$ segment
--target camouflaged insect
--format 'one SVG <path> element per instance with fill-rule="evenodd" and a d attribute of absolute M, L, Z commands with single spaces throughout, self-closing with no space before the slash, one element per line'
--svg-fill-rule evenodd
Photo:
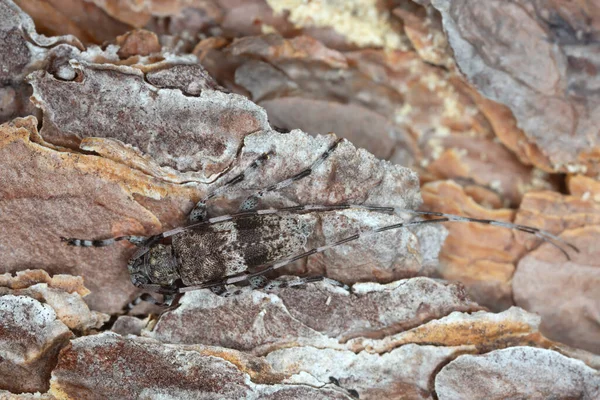
<path fill-rule="evenodd" d="M 450 214 L 389 207 L 344 204 L 338 205 L 307 205 L 276 209 L 257 210 L 258 201 L 265 193 L 279 190 L 308 176 L 330 156 L 343 139 L 337 139 L 310 167 L 293 176 L 259 191 L 245 200 L 236 214 L 207 218 L 206 202 L 229 188 L 244 180 L 247 173 L 263 164 L 273 153 L 266 153 L 257 158 L 247 169 L 198 202 L 190 214 L 190 225 L 173 229 L 151 237 L 125 236 L 100 240 L 62 239 L 72 246 L 97 247 L 106 246 L 126 239 L 140 247 L 129 262 L 128 267 L 133 284 L 141 288 L 166 295 L 166 302 L 170 304 L 174 295 L 201 288 L 210 288 L 218 294 L 224 295 L 233 294 L 224 286 L 244 282 L 248 283 L 254 288 L 299 285 L 321 278 L 317 277 L 301 279 L 294 281 L 267 281 L 263 275 L 295 261 L 357 239 L 389 230 L 419 225 L 452 221 L 480 223 L 514 229 L 532 234 L 552 244 L 570 258 L 563 246 L 579 251 L 558 237 L 537 228 L 492 220 L 471 218 Z M 419 219 L 359 232 L 335 242 L 305 251 L 307 240 L 313 230 L 306 213 L 345 209 L 358 209 L 388 214 L 437 217 L 433 219 Z M 145 300 L 157 302 L 146 295 Z"/>
<path fill-rule="evenodd" d="M 226 278 L 266 265 L 275 260 L 281 260 L 303 251 L 307 239 L 312 232 L 312 226 L 303 215 L 249 215 L 237 219 L 209 224 L 203 224 L 173 235 L 170 244 L 161 244 L 159 236 L 157 243 L 148 243 L 149 251 L 133 260 L 129 267 L 132 279 L 137 286 L 151 284 L 155 284 L 163 288 L 174 288 L 180 279 L 181 287 L 197 286 L 210 282 L 219 282 Z"/>

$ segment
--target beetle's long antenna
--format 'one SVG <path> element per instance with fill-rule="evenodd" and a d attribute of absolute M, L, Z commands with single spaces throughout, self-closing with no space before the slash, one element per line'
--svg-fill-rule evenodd
<path fill-rule="evenodd" d="M 137 246 L 143 245 L 148 238 L 148 237 L 127 235 L 128 236 L 123 236 L 112 238 L 97 240 L 92 240 L 60 237 L 61 241 L 65 242 L 69 245 L 79 247 L 103 247 L 111 245 L 119 241 L 126 240 Z"/>
<path fill-rule="evenodd" d="M 395 208 L 395 213 L 400 214 L 405 213 L 415 215 L 422 215 L 439 217 L 443 217 L 453 222 L 469 222 L 497 226 L 529 233 L 552 245 L 560 250 L 569 261 L 570 257 L 567 252 L 562 246 L 567 246 L 579 254 L 579 249 L 572 244 L 567 242 L 559 237 L 541 229 L 529 226 L 494 220 L 466 217 L 457 215 L 438 212 L 411 210 Z"/>

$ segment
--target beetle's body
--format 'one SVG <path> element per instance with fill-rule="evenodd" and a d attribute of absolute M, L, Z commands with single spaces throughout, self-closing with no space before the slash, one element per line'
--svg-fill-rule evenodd
<path fill-rule="evenodd" d="M 149 251 L 139 258 L 137 263 L 130 265 L 133 282 L 170 287 L 180 280 L 184 287 L 200 285 L 210 282 L 217 282 L 227 277 L 233 276 L 302 252 L 312 229 L 306 215 L 296 214 L 288 214 L 254 215 L 235 220 L 197 226 L 171 236 L 169 244 L 157 243 L 151 245 Z"/>

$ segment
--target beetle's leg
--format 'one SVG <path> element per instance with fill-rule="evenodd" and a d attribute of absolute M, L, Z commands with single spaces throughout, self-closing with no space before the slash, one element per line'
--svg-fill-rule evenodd
<path fill-rule="evenodd" d="M 242 294 L 242 290 L 240 288 L 230 289 L 227 288 L 223 285 L 216 285 L 210 287 L 210 290 L 215 294 L 222 297 L 230 297 L 236 295 Z"/>
<path fill-rule="evenodd" d="M 302 278 L 298 278 L 291 280 L 276 279 L 270 280 L 262 275 L 257 275 L 248 279 L 250 286 L 254 289 L 262 289 L 267 291 L 279 288 L 283 288 L 303 286 L 309 283 L 322 281 L 326 281 L 336 286 L 339 286 L 349 290 L 348 286 L 337 281 L 321 276 L 315 276 Z"/>
<path fill-rule="evenodd" d="M 259 199 L 266 193 L 268 192 L 280 190 L 290 185 L 295 182 L 311 175 L 313 171 L 323 163 L 335 150 L 343 139 L 340 138 L 335 140 L 333 144 L 322 154 L 320 155 L 318 159 L 314 161 L 312 165 L 300 172 L 288 178 L 264 188 L 248 197 L 243 201 L 240 207 L 240 211 L 246 211 L 253 210 L 257 207 Z"/>
<path fill-rule="evenodd" d="M 329 382 L 334 385 L 342 389 L 347 390 L 348 394 L 352 397 L 358 399 L 359 399 L 359 395 L 357 391 L 354 389 L 346 389 L 342 387 L 338 379 L 332 376 L 329 377 Z"/>
<path fill-rule="evenodd" d="M 142 293 L 124 307 L 122 312 L 123 314 L 127 314 L 136 306 L 142 302 L 146 302 L 160 306 L 165 305 L 164 303 L 159 301 L 153 297 L 153 296 L 148 293 Z"/>
<path fill-rule="evenodd" d="M 256 169 L 266 161 L 274 153 L 268 152 L 263 154 L 253 161 L 243 172 L 229 180 L 222 186 L 211 192 L 198 202 L 190 213 L 189 218 L 190 222 L 200 222 L 206 220 L 207 216 L 206 204 L 208 200 L 222 194 L 227 190 L 246 179 L 247 174 L 251 171 Z M 259 198 L 269 191 L 276 191 L 290 185 L 294 182 L 308 176 L 332 154 L 342 140 L 343 139 L 337 139 L 310 167 L 293 176 L 275 184 L 269 186 L 248 197 L 241 205 L 240 211 L 247 211 L 255 209 Z"/>
<path fill-rule="evenodd" d="M 142 293 L 124 307 L 122 311 L 122 314 L 126 315 L 136 306 L 142 302 L 147 302 L 158 306 L 171 307 L 175 307 L 178 305 L 178 301 L 182 294 L 176 293 L 169 293 L 163 295 L 163 299 L 161 302 L 148 293 Z"/>
<path fill-rule="evenodd" d="M 222 194 L 230 188 L 245 180 L 248 173 L 255 170 L 267 160 L 272 154 L 272 152 L 265 152 L 257 158 L 240 174 L 234 177 L 218 188 L 208 194 L 195 205 L 189 215 L 189 222 L 200 222 L 206 220 L 207 216 L 207 210 L 206 205 L 207 201 L 217 196 Z"/>
<path fill-rule="evenodd" d="M 169 307 L 177 305 L 182 294 L 178 293 L 176 286 L 164 287 L 154 284 L 138 284 L 136 287 L 149 291 L 161 294 L 164 300 L 160 301 L 155 298 L 149 293 L 143 293 L 139 295 L 132 301 L 123 308 L 123 313 L 126 314 L 130 312 L 134 307 L 144 301 L 156 305 Z"/>
<path fill-rule="evenodd" d="M 68 245 L 80 247 L 102 247 L 106 246 L 111 245 L 119 241 L 126 240 L 137 246 L 144 244 L 150 237 L 126 235 L 128 236 L 123 236 L 112 238 L 97 240 L 79 239 L 73 238 L 69 238 L 61 237 L 61 241 L 66 242 Z"/>
<path fill-rule="evenodd" d="M 257 276 L 248 280 L 248 281 L 250 285 L 253 289 L 260 289 L 265 287 L 270 281 L 269 279 L 261 275 L 262 276 Z"/>

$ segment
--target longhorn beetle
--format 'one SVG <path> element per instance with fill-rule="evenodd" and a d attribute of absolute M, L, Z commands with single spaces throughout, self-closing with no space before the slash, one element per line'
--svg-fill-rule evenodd
<path fill-rule="evenodd" d="M 91 240 L 68 238 L 60 238 L 71 246 L 100 247 L 126 240 L 139 247 L 127 265 L 133 284 L 145 290 L 163 294 L 165 299 L 162 304 L 151 296 L 143 295 L 138 298 L 158 304 L 170 305 L 177 294 L 203 288 L 210 288 L 219 295 L 236 294 L 224 286 L 244 282 L 254 288 L 297 285 L 303 284 L 322 277 L 300 279 L 295 281 L 268 281 L 263 275 L 295 261 L 357 239 L 382 232 L 411 226 L 452 221 L 481 223 L 518 230 L 534 235 L 558 248 L 570 259 L 563 244 L 578 252 L 576 247 L 549 233 L 533 227 L 492 220 L 464 217 L 450 214 L 389 207 L 345 204 L 337 205 L 306 205 L 275 209 L 257 210 L 258 201 L 265 193 L 282 189 L 308 176 L 332 154 L 343 139 L 337 139 L 312 165 L 295 175 L 265 188 L 246 198 L 236 214 L 207 218 L 207 202 L 229 188 L 243 181 L 250 170 L 258 169 L 273 153 L 265 153 L 252 162 L 247 169 L 204 197 L 196 205 L 189 215 L 190 224 L 149 237 L 135 236 L 123 236 L 99 240 Z M 305 251 L 304 247 L 311 230 L 303 214 L 344 209 L 360 209 L 374 212 L 390 214 L 437 217 L 432 219 L 421 219 L 394 224 L 356 233 L 341 240 Z"/>

